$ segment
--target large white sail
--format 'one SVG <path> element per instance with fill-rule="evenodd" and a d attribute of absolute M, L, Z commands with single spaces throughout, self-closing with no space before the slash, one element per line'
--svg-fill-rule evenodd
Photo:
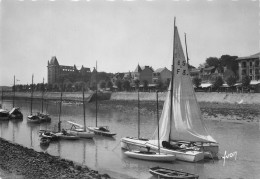
<path fill-rule="evenodd" d="M 194 91 L 187 64 L 185 58 L 180 39 L 178 32 L 177 27 L 175 27 L 175 33 L 174 56 L 173 83 L 172 108 L 171 107 L 171 94 L 170 90 L 172 85 L 171 83 L 167 94 L 162 113 L 160 119 L 159 130 L 160 128 L 160 141 L 179 141 L 202 142 L 217 142 L 209 134 L 204 124 Z M 169 117 L 172 109 L 172 119 Z M 156 131 L 153 138 L 156 138 L 157 129 Z"/>

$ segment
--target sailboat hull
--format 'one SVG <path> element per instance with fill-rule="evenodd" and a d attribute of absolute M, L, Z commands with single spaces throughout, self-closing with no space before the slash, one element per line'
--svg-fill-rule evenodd
<path fill-rule="evenodd" d="M 120 144 L 122 149 L 130 150 L 128 149 L 135 150 L 141 150 L 147 147 L 146 146 L 145 144 L 149 141 L 148 140 L 144 140 L 136 138 L 130 137 L 125 137 L 121 139 Z"/>
<path fill-rule="evenodd" d="M 116 135 L 116 133 L 112 133 L 108 131 L 106 131 L 100 130 L 100 127 L 87 127 L 88 129 L 98 135 L 110 137 L 114 137 L 112 136 Z"/>
<path fill-rule="evenodd" d="M 93 139 L 92 138 L 94 137 L 94 133 L 92 132 L 86 131 L 82 131 L 70 130 L 65 131 L 69 134 L 77 136 L 81 138 Z"/>
<path fill-rule="evenodd" d="M 218 159 L 219 145 L 214 143 L 203 143 L 203 145 L 199 146 L 197 146 L 201 149 L 199 150 L 204 152 L 204 158 L 213 159 L 211 158 Z"/>
<path fill-rule="evenodd" d="M 125 154 L 126 155 L 129 157 L 143 160 L 155 161 L 162 162 L 172 162 L 176 160 L 176 159 L 175 155 L 169 154 L 158 153 L 152 152 L 133 151 L 126 151 Z"/>
<path fill-rule="evenodd" d="M 70 134 L 56 133 L 56 135 L 59 139 L 70 140 L 77 140 L 81 137 Z"/>
<path fill-rule="evenodd" d="M 189 162 L 196 162 L 200 161 L 204 159 L 204 153 L 199 151 L 191 150 L 177 150 L 169 149 L 162 147 L 160 149 L 163 153 L 175 155 L 177 160 L 179 160 Z M 158 146 L 150 143 L 147 143 L 146 146 L 152 148 L 150 149 L 156 151 L 158 150 Z"/>

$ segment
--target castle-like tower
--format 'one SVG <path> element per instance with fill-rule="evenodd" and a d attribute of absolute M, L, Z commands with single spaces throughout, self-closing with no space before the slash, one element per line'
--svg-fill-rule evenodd
<path fill-rule="evenodd" d="M 54 55 L 51 60 L 50 59 L 50 63 L 48 60 L 48 67 L 47 65 L 48 71 L 48 84 L 53 84 L 58 82 L 58 78 L 60 74 L 60 66 L 58 62 L 56 57 Z"/>
<path fill-rule="evenodd" d="M 91 73 L 90 68 L 86 68 L 82 66 L 80 70 L 77 69 L 75 65 L 73 66 L 71 66 L 59 65 L 58 61 L 56 57 L 57 56 L 53 56 L 49 62 L 48 60 L 48 67 L 47 65 L 48 71 L 48 84 L 52 84 L 59 83 L 60 77 L 60 76 L 64 75 L 68 75 L 74 73 L 74 72 L 79 73 L 83 76 L 84 76 L 88 73 Z"/>

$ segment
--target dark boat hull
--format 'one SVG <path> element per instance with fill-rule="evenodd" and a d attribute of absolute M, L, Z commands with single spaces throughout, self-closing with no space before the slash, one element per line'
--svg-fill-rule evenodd
<path fill-rule="evenodd" d="M 170 169 L 159 167 L 152 167 L 154 168 L 150 168 L 149 172 L 153 175 L 159 178 L 176 179 L 198 179 L 199 177 L 198 175 L 185 172 L 176 170 Z"/>

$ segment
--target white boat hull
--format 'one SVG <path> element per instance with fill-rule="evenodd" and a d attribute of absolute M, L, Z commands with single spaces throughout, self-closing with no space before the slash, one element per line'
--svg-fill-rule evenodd
<path fill-rule="evenodd" d="M 147 153 L 148 154 L 144 153 L 140 153 L 140 151 L 126 151 L 125 153 L 128 157 L 144 160 L 154 161 L 163 162 L 172 162 L 176 160 L 176 156 L 175 155 L 160 153 L 155 153 L 151 152 L 151 154 Z"/>
<path fill-rule="evenodd" d="M 141 140 L 137 138 L 135 138 L 125 137 L 121 139 L 120 144 L 122 149 L 131 150 L 141 150 L 147 147 L 146 146 L 145 144 L 149 141 L 147 140 Z"/>
<path fill-rule="evenodd" d="M 78 140 L 79 138 L 79 136 L 71 135 L 72 134 L 66 135 L 65 135 L 62 133 L 57 133 L 55 134 L 59 139 L 72 140 Z"/>
<path fill-rule="evenodd" d="M 175 155 L 177 160 L 179 160 L 189 162 L 196 162 L 200 161 L 204 159 L 204 153 L 199 151 L 191 150 L 177 150 L 169 149 L 162 147 L 161 146 L 160 151 L 164 153 L 169 154 Z M 156 151 L 158 150 L 158 146 L 150 143 L 147 143 L 146 146 L 152 148 L 150 149 Z"/>
<path fill-rule="evenodd" d="M 85 131 L 79 131 L 71 130 L 67 130 L 67 133 L 73 135 L 77 136 L 81 138 L 86 138 L 90 139 L 94 137 L 94 133 L 93 132 Z"/>

